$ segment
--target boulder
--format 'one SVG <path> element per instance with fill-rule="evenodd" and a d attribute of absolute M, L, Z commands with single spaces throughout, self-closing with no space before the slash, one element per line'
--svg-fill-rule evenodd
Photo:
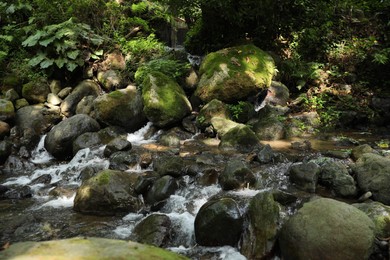
<path fill-rule="evenodd" d="M 167 199 L 173 194 L 174 194 L 178 187 L 177 181 L 172 176 L 166 175 L 156 180 L 153 184 L 148 191 L 146 195 L 146 202 L 151 205 L 161 202 Z"/>
<path fill-rule="evenodd" d="M 272 82 L 269 88 L 268 87 L 268 92 L 265 98 L 265 102 L 271 105 L 277 106 L 276 105 L 282 106 L 286 106 L 289 99 L 289 89 L 283 83 L 275 81 L 272 81 Z"/>
<path fill-rule="evenodd" d="M 262 90 L 267 88 L 271 85 L 271 81 L 275 72 L 274 62 L 270 55 L 253 45 L 244 45 L 225 49 L 215 52 L 209 53 L 204 59 L 199 70 L 200 80 L 195 93 L 202 101 L 207 102 L 216 99 L 229 103 L 235 102 L 241 100 L 245 100 L 250 96 L 255 95 Z"/>
<path fill-rule="evenodd" d="M 134 190 L 134 186 L 137 178 L 137 174 L 131 174 L 126 172 L 110 170 L 103 170 L 93 177 L 84 181 L 77 191 L 74 201 L 74 210 L 83 214 L 102 215 L 112 215 L 128 213 L 137 213 L 141 208 L 141 202 L 135 194 Z"/>
<path fill-rule="evenodd" d="M 210 122 L 214 129 L 217 133 L 219 137 L 222 137 L 223 136 L 229 131 L 235 127 L 239 126 L 244 127 L 246 126 L 244 125 L 236 122 L 225 118 L 219 117 L 213 117 L 210 121 Z"/>
<path fill-rule="evenodd" d="M 15 89 L 12 88 L 8 90 L 5 93 L 5 99 L 10 100 L 8 101 L 14 102 L 20 98 L 19 94 L 18 93 Z"/>
<path fill-rule="evenodd" d="M 259 140 L 255 134 L 248 126 L 241 124 L 231 129 L 225 134 L 222 136 L 221 141 L 219 145 L 219 148 L 224 149 L 237 149 L 238 151 L 247 152 L 251 151 L 256 148 L 260 146 Z"/>
<path fill-rule="evenodd" d="M 67 96 L 66 97 L 61 104 L 60 109 L 61 107 L 61 113 L 67 117 L 69 117 L 75 114 L 76 108 L 78 103 L 86 96 L 92 95 L 93 96 L 97 97 L 100 93 L 100 89 L 99 85 L 95 82 L 91 80 L 84 80 L 75 87 L 71 93 Z M 61 92 L 57 95 L 61 98 L 63 98 L 63 94 Z"/>
<path fill-rule="evenodd" d="M 49 93 L 47 97 L 47 103 L 51 105 L 56 106 L 60 105 L 62 101 L 58 96 L 52 93 Z"/>
<path fill-rule="evenodd" d="M 274 201 L 273 194 L 269 192 L 265 192 L 263 193 L 259 193 L 252 198 L 249 205 L 248 211 L 246 214 L 248 226 L 244 230 L 241 242 L 240 252 L 249 259 L 264 259 L 268 257 L 272 251 L 275 245 L 277 237 L 279 218 L 279 204 Z"/>
<path fill-rule="evenodd" d="M 230 119 L 230 112 L 228 106 L 224 103 L 216 99 L 213 99 L 204 106 L 201 109 L 197 117 L 196 122 L 199 128 L 203 129 L 211 125 L 211 119 L 214 117 L 218 117 L 224 119 Z"/>
<path fill-rule="evenodd" d="M 353 204 L 353 207 L 354 206 L 365 213 L 372 220 L 375 225 L 375 236 L 381 239 L 384 239 L 390 237 L 390 207 L 383 204 L 379 202 L 371 201 L 373 202 L 361 203 Z"/>
<path fill-rule="evenodd" d="M 289 178 L 292 183 L 300 189 L 308 192 L 315 193 L 321 168 L 320 167 L 320 166 L 313 162 L 304 163 L 306 162 L 302 163 L 297 163 L 292 165 L 289 170 Z"/>
<path fill-rule="evenodd" d="M 158 142 L 162 145 L 163 145 L 171 147 L 179 147 L 182 141 L 185 140 L 190 139 L 193 135 L 183 130 L 179 127 L 173 127 L 168 130 L 160 135 L 158 139 Z"/>
<path fill-rule="evenodd" d="M 29 102 L 34 104 L 39 103 L 43 103 L 45 102 L 47 97 L 50 92 L 50 89 L 48 83 L 44 80 L 38 80 L 36 81 L 31 81 L 23 85 L 22 92 L 22 96 Z"/>
<path fill-rule="evenodd" d="M 231 190 L 243 188 L 250 186 L 253 187 L 256 182 L 256 178 L 254 174 L 248 167 L 245 163 L 238 159 L 234 159 L 229 161 L 228 161 L 226 166 L 222 172 L 219 177 L 219 182 L 223 190 Z"/>
<path fill-rule="evenodd" d="M 155 125 L 159 127 L 165 127 L 181 121 L 185 116 L 191 112 L 192 107 L 183 90 L 176 82 L 164 74 L 157 72 L 151 72 L 146 78 L 143 83 L 142 94 L 144 105 L 144 111 L 147 118 Z"/>
<path fill-rule="evenodd" d="M 128 151 L 132 149 L 132 144 L 128 141 L 126 136 L 118 136 L 109 142 L 106 146 L 104 150 L 104 156 L 106 157 L 110 157 L 113 153 L 121 151 Z"/>
<path fill-rule="evenodd" d="M 76 108 L 76 114 L 86 114 L 90 116 L 95 118 L 94 108 L 94 104 L 96 97 L 91 95 L 89 96 L 87 96 L 83 97 L 77 105 Z"/>
<path fill-rule="evenodd" d="M 269 117 L 269 118 L 258 120 L 253 126 L 253 130 L 258 138 L 261 140 L 279 140 L 284 138 L 286 134 L 285 131 L 285 127 L 283 123 L 278 118 L 274 117 Z"/>
<path fill-rule="evenodd" d="M 109 160 L 110 161 L 109 168 L 115 170 L 120 170 L 125 171 L 135 167 L 138 164 L 139 160 L 139 156 L 137 153 L 133 153 L 133 152 L 129 150 L 127 151 L 122 151 L 114 152 L 114 153 L 110 155 Z"/>
<path fill-rule="evenodd" d="M 8 123 L 1 121 L 0 122 L 0 140 L 3 140 L 6 135 L 7 137 L 10 133 L 10 125 Z"/>
<path fill-rule="evenodd" d="M 178 177 L 182 176 L 185 172 L 184 166 L 184 162 L 182 158 L 177 156 L 173 156 L 165 155 L 167 156 L 162 156 L 158 158 L 154 161 L 153 167 L 156 172 L 161 176 L 169 175 L 173 177 Z"/>
<path fill-rule="evenodd" d="M 136 242 L 145 244 L 152 245 L 159 247 L 166 247 L 172 235 L 171 232 L 172 224 L 170 219 L 168 216 L 160 214 L 152 214 L 145 218 L 139 223 L 135 226 L 132 232 L 130 239 Z"/>
<path fill-rule="evenodd" d="M 14 119 L 15 115 L 15 110 L 14 106 L 12 102 L 6 99 L 0 99 L 0 120 L 3 121 L 8 121 Z"/>
<path fill-rule="evenodd" d="M 89 132 L 95 132 L 100 130 L 100 127 L 97 121 L 87 115 L 79 114 L 66 119 L 53 127 L 47 135 L 45 139 L 44 145 L 45 149 L 57 159 L 66 159 L 72 156 L 73 145 L 73 141 L 79 136 L 84 133 Z"/>
<path fill-rule="evenodd" d="M 363 144 L 353 148 L 351 152 L 351 158 L 355 161 L 357 161 L 363 154 L 368 153 L 375 153 L 375 151 L 371 146 L 367 144 Z"/>
<path fill-rule="evenodd" d="M 40 104 L 36 105 L 26 106 L 19 109 L 16 114 L 16 125 L 21 129 L 31 129 L 39 135 L 44 134 L 49 129 L 61 120 L 61 117 L 58 111 L 52 110 Z"/>
<path fill-rule="evenodd" d="M 280 248 L 283 259 L 300 259 L 304 260 L 309 259 L 341 259 L 346 260 L 369 259 L 374 243 L 374 224 L 365 213 L 352 206 L 345 203 L 330 199 L 321 198 L 307 203 L 293 216 L 284 224 L 280 232 L 279 239 Z"/>
<path fill-rule="evenodd" d="M 195 219 L 195 235 L 196 241 L 199 245 L 208 246 L 226 246 L 224 245 L 236 246 L 240 238 L 243 227 L 243 218 L 236 201 L 230 198 L 221 198 L 212 200 L 204 204 L 200 209 Z"/>
<path fill-rule="evenodd" d="M 342 163 L 338 161 L 326 161 L 321 167 L 321 172 L 319 178 L 319 182 L 325 186 L 330 188 L 337 196 L 344 197 L 352 197 L 357 195 L 357 188 L 355 182 L 353 178 L 349 173 L 347 167 Z"/>
<path fill-rule="evenodd" d="M 376 154 L 370 153 L 364 153 L 357 161 L 353 169 L 355 173 L 358 186 L 364 193 L 370 191 L 374 200 L 381 202 L 387 205 L 390 205 L 390 159 Z"/>
<path fill-rule="evenodd" d="M 187 258 L 166 250 L 159 248 L 129 241 L 117 240 L 102 238 L 89 238 L 85 237 L 81 238 L 78 237 L 69 239 L 48 241 L 42 242 L 24 242 L 14 243 L 4 251 L 0 251 L 0 259 L 28 259 L 32 260 L 45 259 L 52 259 L 63 260 L 70 259 L 74 260 L 95 259 L 144 259 L 167 260 L 174 260 L 187 259 Z"/>
<path fill-rule="evenodd" d="M 123 128 L 129 132 L 133 132 L 139 129 L 146 124 L 146 118 L 143 112 L 143 107 L 141 95 L 137 90 L 135 86 L 129 86 L 125 89 L 122 89 L 111 92 L 111 93 L 100 96 L 96 99 L 94 105 L 94 109 L 96 114 L 96 118 L 98 121 L 111 126 L 118 126 Z"/>
<path fill-rule="evenodd" d="M 73 142 L 72 146 L 73 156 L 77 154 L 78 151 L 83 149 L 85 148 L 89 148 L 96 147 L 102 144 L 102 141 L 98 132 L 87 132 L 78 136 Z"/>
<path fill-rule="evenodd" d="M 29 106 L 29 105 L 28 101 L 24 98 L 20 98 L 22 99 L 19 99 L 15 101 L 15 105 L 14 105 L 16 110 L 18 110 L 23 107 L 28 106 Z"/>

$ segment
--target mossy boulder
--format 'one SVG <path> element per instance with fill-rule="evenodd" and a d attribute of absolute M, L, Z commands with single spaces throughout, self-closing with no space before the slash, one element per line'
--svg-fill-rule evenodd
<path fill-rule="evenodd" d="M 289 178 L 290 180 L 297 188 L 305 191 L 314 193 L 316 190 L 321 169 L 320 166 L 313 162 L 303 162 L 301 163 L 297 163 L 292 165 L 289 170 Z"/>
<path fill-rule="evenodd" d="M 283 259 L 330 259 L 348 259 L 352 260 L 361 259 L 369 259 L 374 245 L 374 224 L 370 218 L 363 212 L 352 206 L 345 203 L 330 199 L 320 198 L 307 203 L 293 216 L 284 224 L 279 234 L 279 241 L 281 253 Z"/>
<path fill-rule="evenodd" d="M 256 182 L 256 178 L 254 174 L 245 163 L 238 159 L 234 159 L 229 161 L 219 177 L 219 182 L 223 190 L 232 190 L 242 188 L 249 186 L 253 186 Z"/>
<path fill-rule="evenodd" d="M 105 95 L 100 96 L 95 100 L 94 107 L 96 115 L 97 120 L 108 125 L 114 126 L 118 126 L 122 127 L 128 131 L 133 132 L 139 129 L 146 124 L 146 118 L 143 112 L 143 105 L 141 95 L 137 90 L 135 86 L 129 86 L 125 89 L 117 90 Z"/>
<path fill-rule="evenodd" d="M 221 101 L 216 99 L 213 99 L 204 106 L 200 110 L 196 120 L 196 123 L 199 128 L 203 129 L 207 127 L 211 124 L 211 120 L 213 117 L 217 117 L 225 119 L 230 119 L 230 114 L 229 109 L 227 105 Z"/>
<path fill-rule="evenodd" d="M 201 78 L 195 93 L 203 102 L 208 102 L 215 98 L 228 103 L 246 99 L 250 96 L 256 94 L 260 91 L 269 87 L 275 72 L 275 66 L 272 57 L 265 52 L 253 45 L 243 45 L 224 49 L 208 54 L 204 59 L 201 65 L 199 73 Z"/>
<path fill-rule="evenodd" d="M 5 121 L 12 120 L 15 116 L 15 109 L 13 104 L 11 101 L 4 99 L 0 99 L 0 119 L 1 121 Z"/>
<path fill-rule="evenodd" d="M 129 241 L 117 240 L 102 238 L 84 238 L 75 237 L 77 238 L 39 242 L 25 242 L 15 243 L 5 250 L 0 252 L 0 259 L 26 259 L 35 260 L 52 259 L 63 260 L 70 259 L 74 260 L 97 259 L 141 259 L 171 260 L 188 259 L 185 257 L 157 247 L 141 244 Z"/>
<path fill-rule="evenodd" d="M 235 149 L 239 151 L 246 152 L 252 151 L 260 146 L 259 140 L 253 131 L 249 127 L 245 125 L 239 124 L 239 125 L 231 129 L 226 133 L 222 136 L 221 141 L 218 148 L 225 149 Z"/>
<path fill-rule="evenodd" d="M 235 127 L 240 126 L 244 127 L 246 125 L 238 123 L 232 120 L 220 117 L 213 117 L 210 122 L 216 132 L 219 136 L 220 137 L 224 136 L 225 134 Z"/>
<path fill-rule="evenodd" d="M 166 246 L 171 238 L 172 234 L 172 223 L 170 219 L 167 215 L 159 214 L 151 214 L 136 225 L 132 232 L 131 236 L 131 240 L 141 243 L 162 247 Z"/>
<path fill-rule="evenodd" d="M 144 105 L 144 111 L 147 118 L 155 125 L 159 127 L 165 127 L 181 121 L 185 116 L 191 112 L 192 108 L 190 103 L 183 90 L 174 80 L 159 72 L 149 73 L 143 83 L 142 94 Z"/>
<path fill-rule="evenodd" d="M 382 238 L 386 238 L 390 237 L 390 207 L 383 204 L 379 202 L 371 201 L 373 202 L 354 204 L 352 205 L 356 207 L 360 210 L 367 214 L 372 221 L 374 222 L 375 226 L 375 233 L 376 237 Z"/>
<path fill-rule="evenodd" d="M 31 81 L 23 85 L 22 92 L 22 96 L 31 103 L 44 103 L 46 100 L 47 96 L 50 92 L 50 90 L 49 85 L 47 81 L 42 79 L 43 80 Z"/>
<path fill-rule="evenodd" d="M 100 215 L 111 215 L 122 214 L 132 212 L 137 212 L 141 207 L 141 202 L 135 194 L 134 191 L 134 186 L 138 176 L 135 174 L 131 174 L 126 172 L 111 170 L 103 170 L 93 177 L 83 182 L 77 191 L 74 201 L 74 210 L 85 214 Z"/>

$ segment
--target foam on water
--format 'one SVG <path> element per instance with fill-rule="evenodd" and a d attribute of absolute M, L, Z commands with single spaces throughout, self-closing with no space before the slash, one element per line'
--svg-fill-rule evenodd
<path fill-rule="evenodd" d="M 64 196 L 51 200 L 43 204 L 36 209 L 39 209 L 45 207 L 62 208 L 66 208 L 73 207 L 74 202 L 75 194 L 71 197 L 68 197 Z"/>
<path fill-rule="evenodd" d="M 148 132 L 152 126 L 152 123 L 150 122 L 149 121 L 146 125 L 137 131 L 133 133 L 128 134 L 126 139 L 134 145 L 139 145 L 144 144 L 151 143 L 155 142 L 157 137 L 159 134 L 159 132 L 148 139 L 145 139 L 145 136 Z"/>
<path fill-rule="evenodd" d="M 44 140 L 45 142 L 46 135 L 43 135 L 40 140 L 40 141 L 35 149 L 33 150 L 31 156 L 32 154 L 31 162 L 33 162 L 35 164 L 45 164 L 55 159 L 54 158 L 50 153 L 48 153 L 44 146 Z"/>

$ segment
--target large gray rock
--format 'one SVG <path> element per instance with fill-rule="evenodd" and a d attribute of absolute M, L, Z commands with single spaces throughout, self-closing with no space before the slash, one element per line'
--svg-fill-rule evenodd
<path fill-rule="evenodd" d="M 190 103 L 185 94 L 183 89 L 173 80 L 167 76 L 159 72 L 154 72 L 147 75 L 143 83 L 142 94 L 144 105 L 144 111 L 147 118 L 154 124 L 159 127 L 165 127 L 181 121 L 185 116 L 191 112 L 192 108 Z"/>
<path fill-rule="evenodd" d="M 55 157 L 59 159 L 66 159 L 72 156 L 73 145 L 73 141 L 79 136 L 84 133 L 89 132 L 95 132 L 100 130 L 100 127 L 97 121 L 88 116 L 83 114 L 79 114 L 65 120 L 61 122 L 51 129 L 47 136 L 46 136 L 44 145 L 46 150 Z"/>
<path fill-rule="evenodd" d="M 195 235 L 196 241 L 199 245 L 208 246 L 222 246 L 226 245 L 235 246 L 239 240 L 242 232 L 243 224 L 243 218 L 239 209 L 237 202 L 230 198 L 221 198 L 219 199 L 211 200 L 203 205 L 200 209 L 195 219 Z"/>
<path fill-rule="evenodd" d="M 60 106 L 62 114 L 68 117 L 74 115 L 77 107 L 77 105 L 84 97 L 92 95 L 93 96 L 97 97 L 100 93 L 100 89 L 99 85 L 95 82 L 91 80 L 85 80 L 78 84 L 74 89 L 63 101 Z M 61 97 L 60 93 L 59 96 Z"/>
<path fill-rule="evenodd" d="M 242 46 L 232 47 L 208 54 L 204 59 L 201 65 L 199 73 L 201 78 L 195 93 L 202 101 L 207 102 L 216 99 L 230 103 L 241 100 L 246 100 L 249 96 L 257 94 L 260 91 L 269 87 L 275 71 L 273 59 L 266 53 L 253 45 L 244 45 Z"/>
<path fill-rule="evenodd" d="M 321 171 L 319 181 L 325 186 L 331 188 L 337 196 L 346 197 L 352 197 L 357 195 L 357 188 L 355 182 L 353 178 L 349 173 L 347 167 L 343 163 L 336 161 L 328 161 L 321 166 Z"/>
<path fill-rule="evenodd" d="M 245 229 L 241 241 L 241 245 L 240 252 L 249 259 L 264 259 L 270 254 L 274 247 L 277 237 L 279 218 L 279 204 L 274 201 L 273 194 L 269 192 L 265 192 L 263 193 L 259 193 L 251 199 L 247 213 L 248 225 Z"/>
<path fill-rule="evenodd" d="M 279 238 L 281 252 L 283 259 L 295 259 L 299 260 L 316 259 L 327 259 L 331 260 L 338 259 L 349 260 L 368 259 L 372 251 L 374 243 L 374 224 L 368 216 L 361 211 L 354 207 L 345 203 L 330 199 L 321 198 L 307 203 L 293 216 L 284 224 L 281 230 Z"/>
<path fill-rule="evenodd" d="M 245 163 L 238 159 L 234 159 L 229 161 L 223 171 L 219 177 L 219 182 L 223 190 L 232 190 L 254 185 L 256 181 L 256 178 L 254 174 L 248 167 Z"/>
<path fill-rule="evenodd" d="M 129 241 L 117 240 L 102 238 L 84 238 L 74 238 L 62 240 L 56 240 L 41 242 L 27 242 L 13 243 L 10 247 L 3 251 L 0 251 L 0 259 L 27 259 L 31 260 L 54 259 L 63 260 L 70 259 L 74 260 L 97 259 L 144 259 L 167 260 L 183 260 L 187 258 L 166 250 L 152 246 L 145 245 Z"/>
<path fill-rule="evenodd" d="M 141 209 L 141 202 L 135 194 L 134 191 L 134 186 L 138 175 L 120 171 L 108 170 L 103 170 L 93 177 L 83 182 L 77 191 L 74 201 L 74 210 L 85 214 L 100 215 L 113 215 L 133 212 L 134 213 Z"/>
<path fill-rule="evenodd" d="M 317 185 L 320 172 L 320 168 L 317 164 L 313 162 L 308 162 L 310 163 L 298 163 L 291 166 L 289 170 L 289 175 L 290 181 L 296 185 L 299 189 L 310 192 L 314 193 L 316 191 L 316 187 Z"/>
<path fill-rule="evenodd" d="M 356 174 L 357 183 L 360 189 L 364 192 L 370 191 L 374 200 L 381 202 L 387 205 L 390 205 L 390 159 L 376 154 L 370 153 L 364 153 L 357 161 L 353 169 Z"/>
<path fill-rule="evenodd" d="M 124 128 L 129 132 L 133 132 L 139 129 L 146 124 L 146 118 L 143 112 L 143 107 L 141 95 L 139 91 L 133 86 L 129 86 L 125 89 L 117 90 L 110 93 L 100 96 L 95 100 L 94 104 L 94 108 L 96 115 L 97 120 L 105 124 L 112 126 L 119 126 Z"/>

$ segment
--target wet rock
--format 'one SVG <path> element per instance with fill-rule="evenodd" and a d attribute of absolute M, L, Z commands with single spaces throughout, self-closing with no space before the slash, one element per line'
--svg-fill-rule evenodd
<path fill-rule="evenodd" d="M 379 202 L 372 201 L 372 202 L 352 204 L 354 206 L 368 215 L 370 219 L 374 222 L 375 226 L 375 236 L 379 238 L 384 239 L 390 237 L 390 207 L 383 204 Z"/>
<path fill-rule="evenodd" d="M 113 153 L 121 151 L 130 151 L 132 148 L 132 144 L 128 141 L 126 136 L 120 136 L 115 138 L 107 144 L 104 150 L 104 156 L 106 157 L 110 157 Z"/>
<path fill-rule="evenodd" d="M 98 146 L 102 144 L 102 141 L 98 132 L 86 132 L 77 137 L 73 142 L 72 146 L 73 156 L 77 154 L 77 152 L 81 150 L 86 148 L 90 148 Z"/>
<path fill-rule="evenodd" d="M 91 80 L 84 80 L 76 86 L 72 92 L 67 96 L 66 97 L 61 104 L 60 109 L 61 107 L 61 113 L 67 117 L 70 117 L 74 115 L 76 110 L 77 105 L 85 96 L 89 96 L 91 95 L 97 97 L 100 93 L 100 89 L 99 85 L 95 82 Z M 57 95 L 61 98 L 63 98 L 61 94 L 61 92 Z"/>
<path fill-rule="evenodd" d="M 47 97 L 50 92 L 50 89 L 47 81 L 45 80 L 38 80 L 36 81 L 31 81 L 23 85 L 22 92 L 22 96 L 31 103 L 35 104 L 38 103 L 43 103 L 45 102 Z"/>
<path fill-rule="evenodd" d="M 199 128 L 204 129 L 210 125 L 211 125 L 211 119 L 215 117 L 218 117 L 224 119 L 230 119 L 230 112 L 228 106 L 224 103 L 219 100 L 215 99 L 213 99 L 204 106 L 202 108 L 199 112 L 196 119 L 196 123 Z"/>
<path fill-rule="evenodd" d="M 13 104 L 11 101 L 4 99 L 0 99 L 0 120 L 3 121 L 7 121 L 12 120 L 15 116 L 15 109 Z"/>
<path fill-rule="evenodd" d="M 368 153 L 375 153 L 375 151 L 372 147 L 367 144 L 362 144 L 364 145 L 360 145 L 352 149 L 351 156 L 351 158 L 355 161 L 357 161 L 363 154 Z"/>
<path fill-rule="evenodd" d="M 129 86 L 125 89 L 115 90 L 110 93 L 102 95 L 95 99 L 94 104 L 94 110 L 96 114 L 96 118 L 98 121 L 110 126 L 118 126 L 123 128 L 129 132 L 133 132 L 139 129 L 146 124 L 147 120 L 143 111 L 143 106 L 142 99 L 141 95 L 135 86 Z"/>
<path fill-rule="evenodd" d="M 110 163 L 109 168 L 115 170 L 120 170 L 124 171 L 134 167 L 138 164 L 139 159 L 139 155 L 130 151 L 120 151 L 112 154 L 109 158 Z"/>
<path fill-rule="evenodd" d="M 5 140 L 6 141 L 0 141 L 0 164 L 3 164 L 8 158 L 11 154 L 12 152 L 12 148 L 13 144 L 9 141 Z"/>
<path fill-rule="evenodd" d="M 353 197 L 357 195 L 357 188 L 355 182 L 353 178 L 349 173 L 347 167 L 343 163 L 336 161 L 329 161 L 324 163 L 321 167 L 321 171 L 319 179 L 320 183 L 334 191 L 337 196 L 344 197 Z"/>
<path fill-rule="evenodd" d="M 296 202 L 298 199 L 298 197 L 290 193 L 284 191 L 278 190 L 273 190 L 272 193 L 275 201 L 279 203 L 284 206 L 285 206 L 292 203 Z"/>
<path fill-rule="evenodd" d="M 122 78 L 121 78 L 119 73 L 115 70 L 109 70 L 105 71 L 99 71 L 97 75 L 97 78 L 100 83 L 105 90 L 110 91 L 121 87 L 122 84 L 123 86 Z"/>
<path fill-rule="evenodd" d="M 133 212 L 137 212 L 141 207 L 141 203 L 134 193 L 134 186 L 136 181 L 137 175 L 119 171 L 107 170 L 103 170 L 93 177 L 83 182 L 79 189 L 78 188 L 74 202 L 74 210 L 84 214 L 101 215 L 112 215 Z"/>
<path fill-rule="evenodd" d="M 179 122 L 192 111 L 192 107 L 183 90 L 175 81 L 163 74 L 158 72 L 153 72 L 148 75 L 143 83 L 142 95 L 144 106 L 144 112 L 147 118 L 155 125 L 159 127 L 165 127 Z"/>
<path fill-rule="evenodd" d="M 198 133 L 198 129 L 196 125 L 196 115 L 192 115 L 185 117 L 182 121 L 182 125 L 184 129 L 188 132 L 192 134 L 194 134 Z"/>
<path fill-rule="evenodd" d="M 142 169 L 145 169 L 150 166 L 153 161 L 152 154 L 148 152 L 145 152 L 141 154 L 139 160 L 139 164 Z"/>
<path fill-rule="evenodd" d="M 124 129 L 118 126 L 110 126 L 103 129 L 102 129 L 98 132 L 103 144 L 107 144 L 115 138 L 122 135 L 126 135 L 127 133 Z"/>
<path fill-rule="evenodd" d="M 245 229 L 241 241 L 241 245 L 240 252 L 249 259 L 263 259 L 269 256 L 275 245 L 277 237 L 279 214 L 279 205 L 274 201 L 273 194 L 268 192 L 259 193 L 251 199 L 246 216 L 248 220 L 248 225 Z"/>
<path fill-rule="evenodd" d="M 282 257 L 288 259 L 369 259 L 374 243 L 374 224 L 368 216 L 361 211 L 352 206 L 345 203 L 334 200 L 321 198 L 307 203 L 293 216 L 284 224 L 280 232 L 279 240 Z"/>
<path fill-rule="evenodd" d="M 0 184 L 0 198 L 3 198 L 5 193 L 10 189 L 6 186 L 4 185 L 2 185 Z"/>
<path fill-rule="evenodd" d="M 166 250 L 159 248 L 128 241 L 107 239 L 105 238 L 90 238 L 84 237 L 82 238 L 75 238 L 63 240 L 56 240 L 41 242 L 25 242 L 15 243 L 5 250 L 0 252 L 0 258 L 5 259 L 12 259 L 16 258 L 29 259 L 40 259 L 51 258 L 56 255 L 59 259 L 69 259 L 70 254 L 73 260 L 92 259 L 137 259 L 174 260 L 187 259 L 187 258 Z"/>
<path fill-rule="evenodd" d="M 322 153 L 326 156 L 335 158 L 340 159 L 346 159 L 350 157 L 351 153 L 352 152 L 347 151 L 337 150 L 328 150 L 330 151 L 326 151 Z"/>
<path fill-rule="evenodd" d="M 299 189 L 313 193 L 316 191 L 316 187 L 317 185 L 320 172 L 320 166 L 313 162 L 310 162 L 306 163 L 300 163 L 294 164 L 290 167 L 289 172 L 289 177 L 290 181 L 296 185 Z"/>
<path fill-rule="evenodd" d="M 208 246 L 222 246 L 226 245 L 235 246 L 238 242 L 242 232 L 243 226 L 243 218 L 239 209 L 236 201 L 230 198 L 221 198 L 219 199 L 211 200 L 203 205 L 196 216 L 195 221 L 195 235 L 196 241 L 199 245 Z"/>
<path fill-rule="evenodd" d="M 183 159 L 177 156 L 173 156 L 165 155 L 167 156 L 162 156 L 158 158 L 154 161 L 154 169 L 160 176 L 169 175 L 173 177 L 179 177 L 185 174 L 184 166 L 184 162 Z"/>
<path fill-rule="evenodd" d="M 224 149 L 237 149 L 238 151 L 245 152 L 249 152 L 261 146 L 260 145 L 259 140 L 255 134 L 248 126 L 244 125 L 240 125 L 238 126 L 233 128 L 226 133 L 221 139 L 221 141 L 219 145 L 219 148 Z"/>
<path fill-rule="evenodd" d="M 2 169 L 3 173 L 16 175 L 24 173 L 31 173 L 35 168 L 34 164 L 28 160 L 25 159 L 18 156 L 12 155 L 10 155 L 5 162 Z"/>
<path fill-rule="evenodd" d="M 30 185 L 41 184 L 50 184 L 51 180 L 52 180 L 52 176 L 49 174 L 45 174 L 41 175 L 42 176 L 36 178 L 31 181 Z"/>
<path fill-rule="evenodd" d="M 71 187 L 67 188 L 61 187 L 55 187 L 54 189 L 50 190 L 49 195 L 57 198 L 59 197 L 63 197 L 70 198 L 74 195 L 77 190 L 78 187 Z"/>
<path fill-rule="evenodd" d="M 371 197 L 375 200 L 383 203 L 390 206 L 390 159 L 376 154 L 370 153 L 364 153 L 357 161 L 353 169 L 354 173 L 356 174 L 356 178 L 358 186 L 363 192 L 371 191 L 373 196 Z"/>
<path fill-rule="evenodd" d="M 8 199 L 22 199 L 31 198 L 33 194 L 33 192 L 31 188 L 29 186 L 25 185 L 26 186 L 19 187 L 12 189 L 8 190 L 4 195 L 5 198 Z"/>
<path fill-rule="evenodd" d="M 261 163 L 269 163 L 273 162 L 274 158 L 276 157 L 275 154 L 270 145 L 269 146 L 268 144 L 261 148 L 260 149 L 258 153 L 257 151 L 256 157 L 256 161 L 260 162 Z"/>
<path fill-rule="evenodd" d="M 46 136 L 44 145 L 46 150 L 51 154 L 58 159 L 66 159 L 72 156 L 73 145 L 73 141 L 82 134 L 88 132 L 95 132 L 100 130 L 100 126 L 97 121 L 88 116 L 83 114 L 79 114 L 65 120 L 61 122 L 51 129 L 47 136 Z"/>
<path fill-rule="evenodd" d="M 153 184 L 149 190 L 146 195 L 146 202 L 151 205 L 152 205 L 165 200 L 171 196 L 178 189 L 178 185 L 174 177 L 167 175 L 156 180 Z"/>
<path fill-rule="evenodd" d="M 136 242 L 142 243 L 144 244 L 153 245 L 157 247 L 166 247 L 168 244 L 172 235 L 171 233 L 172 225 L 170 218 L 168 216 L 160 214 L 152 214 L 147 217 L 137 224 L 133 230 L 130 239 Z"/>
<path fill-rule="evenodd" d="M 229 161 L 226 166 L 222 173 L 220 174 L 219 178 L 219 182 L 223 190 L 231 190 L 243 188 L 248 186 L 253 187 L 256 181 L 256 178 L 254 174 L 248 167 L 245 163 L 238 159 L 234 159 Z"/>
<path fill-rule="evenodd" d="M 257 93 L 261 90 L 269 88 L 274 72 L 274 63 L 272 58 L 267 54 L 253 45 L 242 45 L 221 50 L 216 52 L 210 53 L 204 58 L 199 71 L 200 77 L 200 81 L 194 94 L 205 102 L 215 99 L 230 103 L 241 100 L 246 100 L 248 97 Z"/>
<path fill-rule="evenodd" d="M 160 176 L 155 172 L 146 172 L 139 175 L 135 184 L 134 191 L 138 194 L 146 195 L 147 192 L 153 184 Z"/>

